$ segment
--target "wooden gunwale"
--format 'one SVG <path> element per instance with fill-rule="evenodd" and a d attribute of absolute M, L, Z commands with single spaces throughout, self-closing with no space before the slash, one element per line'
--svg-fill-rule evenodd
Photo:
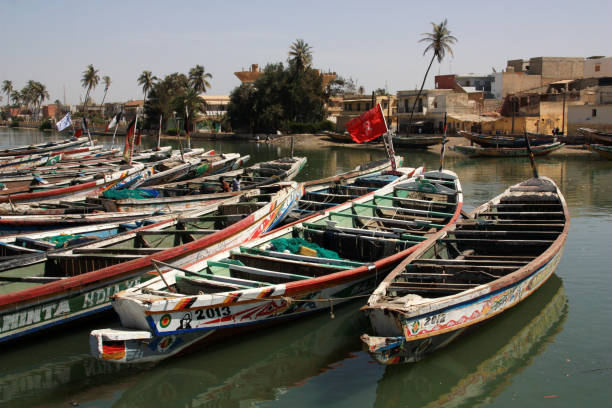
<path fill-rule="evenodd" d="M 426 311 L 409 317 L 425 316 L 442 312 L 456 307 L 462 304 L 474 302 L 477 298 L 488 296 L 495 292 L 501 291 L 518 283 L 528 278 L 551 261 L 556 255 L 560 253 L 566 241 L 569 230 L 570 218 L 566 201 L 557 186 L 557 194 L 562 204 L 564 214 L 566 214 L 565 224 L 563 230 L 555 240 L 544 252 L 524 266 L 519 268 L 514 272 L 490 282 L 466 290 L 460 293 L 439 298 L 425 299 L 414 306 Z M 418 258 L 433 245 L 438 241 L 444 239 L 450 233 L 456 230 L 457 225 L 452 225 L 444 231 L 440 231 L 430 238 L 416 251 L 411 254 L 397 266 L 395 270 L 401 270 Z M 406 315 L 406 311 L 390 302 L 382 300 L 371 306 L 363 306 L 364 310 L 377 308 L 384 309 Z M 477 208 L 469 214 L 473 217 L 495 203 L 492 201 Z M 392 272 L 382 283 L 391 284 L 395 276 Z M 437 331 L 434 335 L 459 329 L 459 326 L 453 326 L 444 331 Z M 410 336 L 411 340 L 432 336 L 430 333 L 419 336 Z M 465 324 L 469 325 L 477 323 L 477 320 Z M 496 314 L 508 309 L 501 308 Z M 498 201 L 501 195 L 493 199 Z M 518 302 L 509 306 L 511 307 L 521 302 Z"/>

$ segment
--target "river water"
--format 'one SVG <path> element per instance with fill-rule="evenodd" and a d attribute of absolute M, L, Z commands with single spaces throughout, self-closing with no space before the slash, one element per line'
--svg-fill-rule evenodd
<path fill-rule="evenodd" d="M 610 347 L 612 336 L 611 262 L 612 242 L 612 163 L 591 155 L 537 158 L 539 173 L 554 179 L 564 193 L 571 212 L 571 227 L 563 258 L 555 274 L 538 292 L 510 311 L 417 364 L 389 367 L 378 366 L 362 349 L 358 336 L 369 329 L 359 310 L 360 300 L 335 310 L 333 319 L 326 313 L 256 332 L 191 354 L 154 365 L 119 366 L 94 360 L 88 356 L 88 335 L 90 330 L 118 324 L 113 316 L 4 347 L 0 359 L 0 407 L 65 407 L 77 404 L 82 407 L 416 407 L 491 406 L 495 407 L 538 406 L 562 407 L 611 406 L 612 358 Z M 531 176 L 527 159 L 466 159 L 449 156 L 445 166 L 459 174 L 464 190 L 467 211 L 501 192 L 507 187 Z M 308 164 L 297 180 L 315 179 L 346 171 L 366 161 L 384 157 L 383 151 L 331 147 L 313 150 L 296 149 L 295 155 L 308 157 Z M 252 163 L 289 154 L 288 149 L 263 143 L 196 141 L 192 145 L 218 151 L 248 153 Z M 0 129 L 0 145 L 36 143 L 53 138 L 40 132 Z M 408 165 L 436 168 L 439 159 L 436 153 L 399 150 Z"/>

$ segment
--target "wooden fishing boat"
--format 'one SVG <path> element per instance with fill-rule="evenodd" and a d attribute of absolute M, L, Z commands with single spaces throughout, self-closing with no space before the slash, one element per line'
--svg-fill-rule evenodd
<path fill-rule="evenodd" d="M 55 141 L 23 146 L 12 147 L 0 150 L 0 157 L 11 156 L 19 156 L 44 153 L 63 150 L 72 149 L 89 143 L 89 139 L 85 137 L 75 139 L 73 138 L 60 141 Z"/>
<path fill-rule="evenodd" d="M 261 162 L 247 168 L 220 173 L 213 176 L 209 176 L 197 177 L 185 182 L 178 182 L 159 185 L 155 188 L 167 190 L 169 194 L 174 194 L 169 191 L 174 189 L 177 194 L 188 194 L 189 192 L 198 194 L 223 193 L 223 187 L 220 179 L 231 185 L 234 178 L 239 175 L 241 176 L 241 190 L 246 190 L 260 186 L 282 181 L 291 181 L 302 170 L 308 160 L 304 157 L 287 157 L 265 162 Z"/>
<path fill-rule="evenodd" d="M 612 145 L 612 133 L 605 132 L 594 129 L 588 128 L 578 128 L 578 132 L 582 133 L 585 137 L 589 143 L 597 144 L 601 144 L 605 145 L 610 146 Z"/>
<path fill-rule="evenodd" d="M 491 148 L 498 148 L 502 147 L 513 148 L 526 148 L 526 143 L 524 135 L 487 135 L 464 131 L 458 131 L 458 134 L 482 147 Z M 556 142 L 556 138 L 554 136 L 538 134 L 528 134 L 530 144 L 533 146 L 537 146 Z"/>
<path fill-rule="evenodd" d="M 401 148 L 409 148 L 426 149 L 431 146 L 442 143 L 443 137 L 442 135 L 396 135 L 392 138 L 394 146 Z"/>
<path fill-rule="evenodd" d="M 115 295 L 112 301 L 113 307 L 120 316 L 123 329 L 105 329 L 92 331 L 90 338 L 91 353 L 97 358 L 119 362 L 140 362 L 160 360 L 194 347 L 220 340 L 248 329 L 255 329 L 329 308 L 369 292 L 389 270 L 423 243 L 429 235 L 446 228 L 458 219 L 463 202 L 460 184 L 455 174 L 449 171 L 426 173 L 422 176 L 405 179 L 415 169 L 399 169 L 404 175 L 373 194 L 338 206 L 333 210 L 272 232 L 263 237 L 219 253 L 207 259 L 200 259 L 178 266 L 157 265 L 165 272 L 163 276 Z"/>
<path fill-rule="evenodd" d="M 495 198 L 471 212 L 466 219 L 432 237 L 420 248 L 409 256 L 388 275 L 370 297 L 364 309 L 370 320 L 375 336 L 365 334 L 361 337 L 371 355 L 381 364 L 393 364 L 418 361 L 426 355 L 446 345 L 467 329 L 472 328 L 511 308 L 536 291 L 552 274 L 560 261 L 569 229 L 569 212 L 563 196 L 553 180 L 544 177 L 530 179 L 511 187 Z"/>
<path fill-rule="evenodd" d="M 138 174 L 145 166 L 141 163 L 135 163 L 132 165 L 127 165 L 119 166 L 117 170 L 111 173 L 104 173 L 86 176 L 73 179 L 69 185 L 51 184 L 37 186 L 37 191 L 25 192 L 13 194 L 0 194 L 0 203 L 7 203 L 11 205 L 14 203 L 25 203 L 45 201 L 46 202 L 54 202 L 62 200 L 69 201 L 74 201 L 83 199 L 87 196 L 91 195 L 95 196 L 112 187 L 122 180 L 130 176 Z"/>
<path fill-rule="evenodd" d="M 603 145 L 599 144 L 591 144 L 589 145 L 588 146 L 589 150 L 598 154 L 602 157 L 608 159 L 608 160 L 612 160 L 612 146 Z"/>
<path fill-rule="evenodd" d="M 450 149 L 456 152 L 461 153 L 470 157 L 525 157 L 529 156 L 529 152 L 527 148 L 488 148 L 473 146 L 468 146 L 456 145 L 454 146 L 450 146 Z M 532 147 L 532 151 L 535 156 L 541 156 L 546 155 L 564 146 L 564 144 L 559 142 L 542 145 Z"/>
<path fill-rule="evenodd" d="M 311 215 L 318 211 L 329 209 L 340 204 L 372 192 L 395 180 L 392 174 L 384 174 L 392 168 L 389 160 L 384 159 L 379 161 L 369 162 L 361 165 L 350 171 L 334 176 L 318 180 L 313 180 L 303 183 L 304 191 L 303 195 L 286 219 L 286 223 L 294 222 Z M 394 156 L 397 167 L 403 167 L 403 156 Z M 408 177 L 418 174 L 409 174 Z"/>
<path fill-rule="evenodd" d="M 110 308 L 109 300 L 115 293 L 149 279 L 156 271 L 153 260 L 182 265 L 211 255 L 221 250 L 257 237 L 277 224 L 299 196 L 300 192 L 295 181 L 267 187 L 263 190 L 244 194 L 245 204 L 238 203 L 231 208 L 227 208 L 223 215 L 238 215 L 229 226 L 216 232 L 199 226 L 200 219 L 189 219 L 172 234 L 161 233 L 161 241 L 168 239 L 171 244 L 177 236 L 186 244 L 166 248 L 163 241 L 156 250 L 154 237 L 141 229 L 159 229 L 171 220 L 123 233 L 135 238 L 136 248 L 123 248 L 118 244 L 127 237 L 122 234 L 112 238 L 119 248 L 88 248 L 83 257 L 73 256 L 70 260 L 65 256 L 47 254 L 48 262 L 55 262 L 54 276 L 32 277 L 22 272 L 20 276 L 13 276 L 12 280 L 6 271 L 0 275 L 5 282 L 24 284 L 28 281 L 29 288 L 13 291 L 5 285 L 1 286 L 11 293 L 0 294 L 0 342 L 8 340 L 83 318 Z M 251 197 L 255 202 L 249 203 Z"/>

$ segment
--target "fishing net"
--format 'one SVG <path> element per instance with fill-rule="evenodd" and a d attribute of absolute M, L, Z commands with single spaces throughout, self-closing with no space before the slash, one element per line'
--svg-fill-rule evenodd
<path fill-rule="evenodd" d="M 43 240 L 52 244 L 57 248 L 62 248 L 68 245 L 68 242 L 74 239 L 78 239 L 82 237 L 82 235 L 74 234 L 62 234 L 60 235 L 42 238 L 42 240 Z"/>
<path fill-rule="evenodd" d="M 278 238 L 271 241 L 272 244 L 276 250 L 276 251 L 281 252 L 287 250 L 293 254 L 301 253 L 300 252 L 301 247 L 305 247 L 316 251 L 318 257 L 330 259 L 341 259 L 337 253 L 333 251 L 324 248 L 312 242 L 310 242 L 301 238 L 292 238 L 288 239 L 282 238 Z"/>
<path fill-rule="evenodd" d="M 135 189 L 131 190 L 129 189 L 121 190 L 117 190 L 111 189 L 103 192 L 103 195 L 105 198 L 118 200 L 125 199 L 142 199 L 157 198 L 159 195 L 159 191 L 152 189 Z"/>

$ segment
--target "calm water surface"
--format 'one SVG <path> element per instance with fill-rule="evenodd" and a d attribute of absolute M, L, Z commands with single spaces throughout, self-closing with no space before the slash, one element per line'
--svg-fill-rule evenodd
<path fill-rule="evenodd" d="M 88 356 L 88 331 L 118 324 L 113 316 L 50 335 L 40 335 L 22 344 L 5 347 L 0 358 L 0 407 L 66 407 L 73 403 L 83 407 L 447 407 L 457 406 L 540 407 L 610 406 L 612 379 L 612 305 L 610 293 L 612 286 L 612 162 L 593 156 L 553 156 L 537 160 L 540 174 L 553 178 L 565 195 L 572 215 L 570 233 L 558 271 L 540 290 L 517 307 L 417 364 L 389 367 L 377 366 L 361 348 L 359 335 L 368 330 L 368 322 L 359 314 L 360 301 L 335 310 L 335 319 L 324 313 L 278 327 L 271 328 L 156 365 L 121 366 L 95 361 Z M 531 175 L 527 160 L 473 160 L 450 157 L 446 165 L 460 176 L 469 210 Z M 304 151 L 296 148 L 296 155 L 305 155 L 309 163 L 297 180 L 315 179 L 345 171 L 361 163 L 384 157 L 382 151 L 344 148 L 329 148 Z M 195 141 L 194 146 L 251 154 L 251 163 L 289 154 L 287 149 L 265 144 Z M 0 145 L 37 143 L 54 137 L 35 131 L 14 131 L 0 128 Z M 399 151 L 411 166 L 437 167 L 438 155 L 428 152 Z"/>

